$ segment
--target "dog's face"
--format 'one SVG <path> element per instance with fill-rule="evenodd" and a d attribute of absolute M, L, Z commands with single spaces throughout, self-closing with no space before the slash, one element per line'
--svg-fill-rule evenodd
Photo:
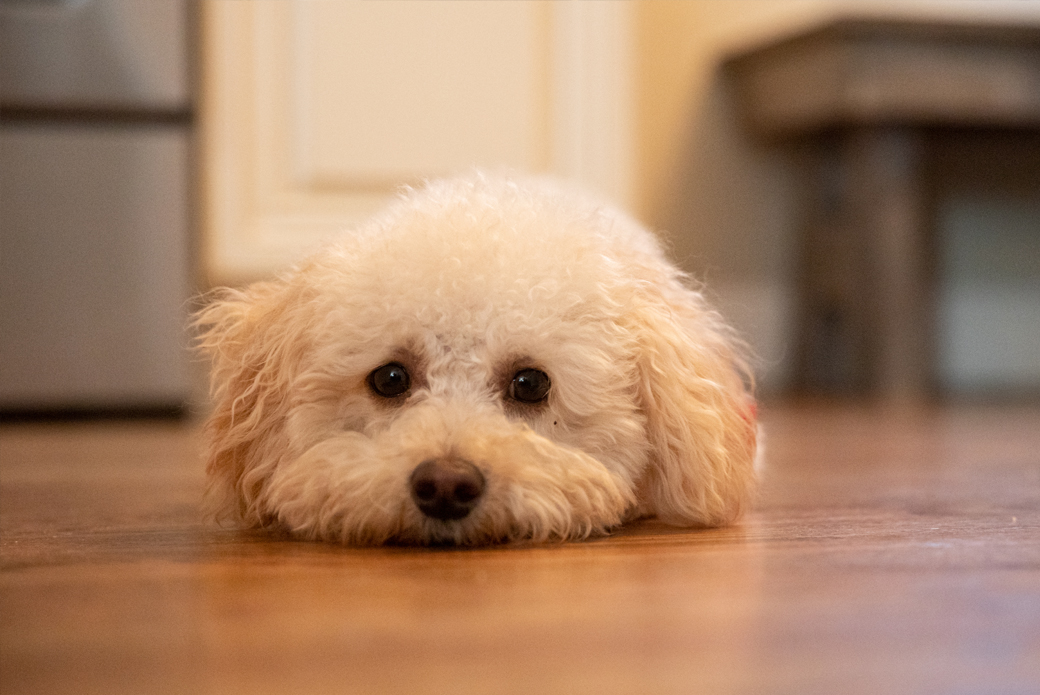
<path fill-rule="evenodd" d="M 730 521 L 747 501 L 753 476 L 754 425 L 740 369 L 725 329 L 696 292 L 684 288 L 647 233 L 622 215 L 565 195 L 523 185 L 474 177 L 437 184 L 411 196 L 340 244 L 313 258 L 280 280 L 226 293 L 200 313 L 204 347 L 214 356 L 215 411 L 210 422 L 210 473 L 224 511 L 252 525 L 278 524 L 303 537 L 358 543 L 400 542 L 469 544 L 513 539 L 580 538 L 604 531 L 636 516 L 656 514 L 671 522 L 709 525 Z"/>

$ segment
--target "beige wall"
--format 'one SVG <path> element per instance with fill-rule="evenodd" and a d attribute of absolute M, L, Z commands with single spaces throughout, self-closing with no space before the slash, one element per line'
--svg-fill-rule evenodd
<path fill-rule="evenodd" d="M 791 317 L 791 242 L 795 217 L 793 173 L 784 150 L 754 142 L 743 130 L 717 67 L 722 57 L 739 45 L 811 20 L 814 1 L 781 3 L 770 0 L 700 0 L 693 2 L 647 0 L 638 4 L 636 15 L 636 131 L 635 197 L 638 215 L 663 235 L 677 261 L 697 278 L 706 281 L 717 304 L 746 337 L 762 361 L 760 369 L 765 387 L 781 387 L 785 379 Z"/>

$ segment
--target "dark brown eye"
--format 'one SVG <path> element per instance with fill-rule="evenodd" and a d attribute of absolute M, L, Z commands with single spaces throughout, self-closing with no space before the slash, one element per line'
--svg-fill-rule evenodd
<path fill-rule="evenodd" d="M 550 389 L 551 383 L 547 373 L 536 369 L 528 368 L 517 371 L 509 385 L 509 396 L 518 401 L 526 403 L 537 403 L 546 399 Z"/>
<path fill-rule="evenodd" d="M 410 377 L 405 367 L 398 363 L 389 363 L 374 370 L 368 377 L 369 387 L 377 394 L 386 398 L 392 398 L 406 393 L 410 387 Z"/>

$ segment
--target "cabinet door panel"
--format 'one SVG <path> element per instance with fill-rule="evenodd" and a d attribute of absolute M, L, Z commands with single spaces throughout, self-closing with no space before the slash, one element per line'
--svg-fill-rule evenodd
<path fill-rule="evenodd" d="M 628 203 L 628 4 L 612 2 L 359 2 L 351 0 L 212 0 L 203 4 L 204 50 L 201 119 L 202 133 L 204 262 L 211 283 L 236 283 L 263 277 L 283 267 L 380 208 L 399 186 L 475 167 L 555 174 L 578 179 L 623 203 Z"/>
<path fill-rule="evenodd" d="M 341 186 L 390 185 L 420 174 L 448 172 L 477 164 L 496 164 L 531 170 L 546 170 L 548 13 L 543 3 L 432 3 L 422 0 L 376 4 L 329 1 L 305 3 L 297 14 L 296 80 L 298 112 L 295 118 L 297 165 L 307 184 Z"/>

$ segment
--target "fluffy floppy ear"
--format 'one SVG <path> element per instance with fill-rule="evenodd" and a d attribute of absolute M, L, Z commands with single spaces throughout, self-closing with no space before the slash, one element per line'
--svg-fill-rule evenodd
<path fill-rule="evenodd" d="M 665 282 L 644 285 L 643 305 L 635 315 L 637 337 L 641 404 L 647 417 L 652 456 L 638 492 L 643 510 L 673 524 L 714 526 L 731 522 L 749 505 L 754 488 L 754 462 L 756 446 L 755 404 L 749 391 L 751 378 L 730 331 L 715 312 L 709 309 L 700 294 L 682 286 L 675 277 Z"/>
<path fill-rule="evenodd" d="M 206 297 L 207 303 L 195 316 L 194 325 L 199 333 L 197 346 L 212 359 L 210 388 L 215 406 L 207 423 L 207 471 L 210 484 L 209 499 L 214 515 L 256 526 L 268 523 L 266 511 L 262 507 L 262 493 L 275 463 L 288 405 L 286 396 L 303 347 L 300 337 L 286 335 L 293 323 L 285 316 L 299 306 L 298 297 L 286 281 L 256 283 L 244 290 L 220 289 Z"/>

